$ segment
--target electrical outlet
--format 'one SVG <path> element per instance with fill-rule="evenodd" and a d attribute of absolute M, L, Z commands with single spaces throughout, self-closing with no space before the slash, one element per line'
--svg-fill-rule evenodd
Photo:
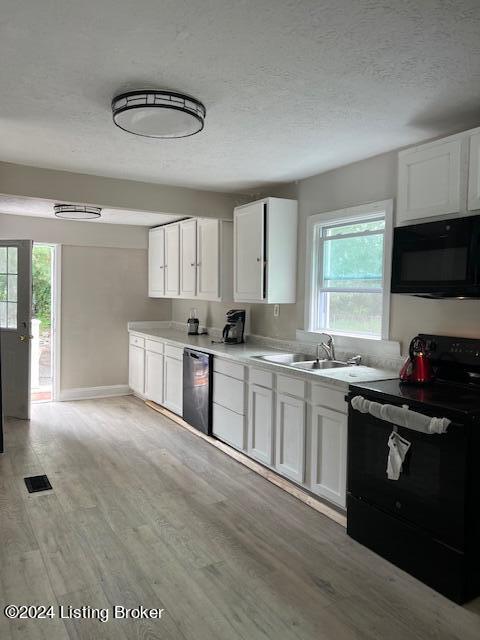
<path fill-rule="evenodd" d="M 278 317 L 279 315 L 280 309 L 278 304 L 275 304 L 273 308 L 273 313 L 274 317 Z"/>

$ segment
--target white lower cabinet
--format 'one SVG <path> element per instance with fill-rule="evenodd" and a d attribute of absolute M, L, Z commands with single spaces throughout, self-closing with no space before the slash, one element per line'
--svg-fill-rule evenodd
<path fill-rule="evenodd" d="M 276 457 L 275 466 L 278 471 L 287 477 L 299 483 L 303 483 L 305 468 L 305 449 L 306 427 L 305 413 L 306 403 L 302 400 L 277 392 L 276 409 Z"/>
<path fill-rule="evenodd" d="M 342 413 L 314 405 L 311 409 L 311 421 L 310 466 L 311 470 L 310 485 L 311 491 L 340 506 L 345 508 L 346 500 L 346 470 L 347 448 L 347 415 Z"/>
<path fill-rule="evenodd" d="M 245 367 L 240 364 L 214 357 L 213 372 L 213 410 L 212 431 L 214 436 L 241 451 L 245 451 L 247 446 L 246 427 L 246 410 L 247 402 L 246 398 Z"/>
<path fill-rule="evenodd" d="M 129 353 L 129 386 L 135 394 L 164 406 L 182 417 L 183 405 L 183 348 L 163 343 L 157 340 L 143 339 L 131 334 Z"/>
<path fill-rule="evenodd" d="M 245 450 L 246 446 L 245 427 L 245 416 L 237 413 L 217 403 L 213 403 L 213 434 L 219 439 L 240 450 Z"/>
<path fill-rule="evenodd" d="M 144 348 L 130 343 L 129 350 L 129 387 L 136 393 L 143 396 L 145 391 L 145 387 L 144 383 L 145 377 L 145 352 Z"/>
<path fill-rule="evenodd" d="M 145 351 L 145 395 L 148 400 L 152 400 L 158 404 L 163 404 L 163 398 L 164 357 L 164 355 L 150 351 Z"/>
<path fill-rule="evenodd" d="M 342 391 L 298 377 L 294 378 L 262 369 L 215 357 L 213 379 L 213 435 L 223 441 L 328 501 L 343 508 L 346 502 L 347 408 Z M 134 393 L 162 405 L 181 416 L 183 407 L 183 347 L 130 335 L 129 384 Z"/>
<path fill-rule="evenodd" d="M 165 354 L 164 359 L 164 390 L 163 405 L 175 413 L 181 416 L 183 412 L 183 361 Z"/>
<path fill-rule="evenodd" d="M 255 384 L 251 384 L 249 390 L 248 413 L 249 417 L 248 432 L 249 439 L 248 446 L 248 452 L 252 457 L 265 464 L 271 466 L 273 463 L 273 437 L 274 433 L 273 424 L 273 391 L 259 386 Z"/>

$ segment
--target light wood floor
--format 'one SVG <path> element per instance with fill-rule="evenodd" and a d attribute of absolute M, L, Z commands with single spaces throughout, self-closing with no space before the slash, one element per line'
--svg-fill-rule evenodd
<path fill-rule="evenodd" d="M 6 426 L 6 453 L 0 457 L 0 605 L 30 603 L 101 607 L 114 605 L 160 607 L 166 611 L 161 621 L 126 622 L 68 621 L 8 621 L 0 610 L 0 640 L 60 639 L 265 640 L 426 640 L 478 640 L 480 636 L 480 601 L 463 608 L 452 603 L 349 539 L 340 527 L 132 397 L 114 399 L 34 405 L 31 424 L 11 420 Z M 29 496 L 24 486 L 23 476 L 48 473 L 54 491 Z"/>

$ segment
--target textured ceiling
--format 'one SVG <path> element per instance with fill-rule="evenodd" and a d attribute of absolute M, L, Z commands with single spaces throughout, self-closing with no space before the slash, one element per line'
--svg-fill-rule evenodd
<path fill-rule="evenodd" d="M 101 217 L 83 221 L 94 224 L 104 223 L 152 227 L 169 223 L 185 217 L 171 214 L 136 211 L 124 209 L 102 208 Z M 54 214 L 54 205 L 57 202 L 35 198 L 19 197 L 0 195 L 0 213 L 4 214 L 21 215 L 31 217 L 37 217 L 48 218 L 58 220 Z"/>
<path fill-rule="evenodd" d="M 218 190 L 246 191 L 311 175 L 371 155 L 480 123 L 480 0 L 282 0 L 82 0 L 2 0 L 0 20 L 0 160 L 85 173 Z M 119 91 L 147 87 L 166 87 L 193 94 L 207 105 L 207 118 L 204 132 L 190 139 L 161 141 L 132 137 L 112 125 L 109 101 Z"/>

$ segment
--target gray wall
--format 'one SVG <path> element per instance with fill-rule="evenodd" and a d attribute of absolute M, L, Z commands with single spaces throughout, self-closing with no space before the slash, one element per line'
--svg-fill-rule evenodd
<path fill-rule="evenodd" d="M 145 249 L 73 246 L 67 245 L 62 247 L 61 350 L 62 358 L 61 389 L 127 384 L 128 378 L 128 345 L 127 322 L 137 320 L 169 320 L 171 315 L 171 305 L 169 300 L 148 299 L 147 282 L 147 253 Z"/>
<path fill-rule="evenodd" d="M 87 203 L 107 207 L 178 214 L 184 216 L 192 215 L 231 219 L 234 206 L 249 201 L 250 197 L 243 195 L 207 191 L 120 179 L 61 171 L 0 162 L 0 194 L 44 199 L 57 201 Z"/>
<path fill-rule="evenodd" d="M 26 237 L 38 242 L 62 243 L 61 302 L 61 346 L 62 356 L 60 389 L 126 384 L 128 380 L 128 345 L 127 322 L 135 320 L 168 320 L 171 316 L 171 300 L 148 299 L 147 284 L 147 229 L 122 225 L 65 221 L 0 214 L 0 238 L 21 239 Z"/>
<path fill-rule="evenodd" d="M 365 160 L 279 188 L 267 195 L 297 198 L 299 202 L 299 225 L 297 287 L 297 303 L 293 305 L 281 305 L 279 318 L 273 318 L 273 305 L 252 305 L 250 309 L 252 333 L 283 338 L 294 338 L 296 329 L 304 326 L 305 255 L 306 237 L 306 218 L 314 214 L 396 197 L 397 185 L 397 152 L 391 152 Z M 480 337 L 480 301 L 466 301 L 450 300 L 439 301 L 419 299 L 407 296 L 393 295 L 391 299 L 390 338 L 401 342 L 404 353 L 411 338 L 418 332 L 431 332 L 469 337 Z M 209 303 L 208 316 L 214 320 L 213 325 L 221 322 L 223 309 L 228 306 Z M 174 319 L 183 320 L 190 303 L 173 301 L 172 310 Z"/>

